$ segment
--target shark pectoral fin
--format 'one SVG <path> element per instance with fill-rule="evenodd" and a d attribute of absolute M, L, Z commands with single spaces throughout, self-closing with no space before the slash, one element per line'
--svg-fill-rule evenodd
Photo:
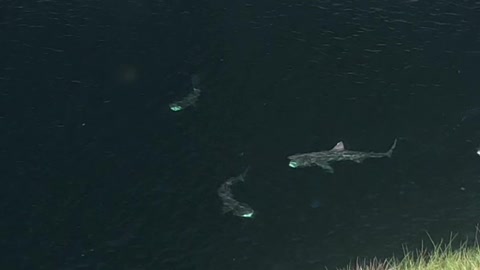
<path fill-rule="evenodd" d="M 224 205 L 222 208 L 222 213 L 224 214 L 229 212 L 232 211 L 232 208 L 228 206 Z"/>
<path fill-rule="evenodd" d="M 334 171 L 333 167 L 332 167 L 327 163 L 322 163 L 318 164 L 318 165 L 329 173 L 334 173 Z"/>
<path fill-rule="evenodd" d="M 354 162 L 357 163 L 362 163 L 363 159 L 359 159 L 361 158 L 357 159 L 353 159 Z"/>

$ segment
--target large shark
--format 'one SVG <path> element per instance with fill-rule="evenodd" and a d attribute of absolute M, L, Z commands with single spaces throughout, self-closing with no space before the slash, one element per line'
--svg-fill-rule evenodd
<path fill-rule="evenodd" d="M 368 158 L 374 158 L 391 157 L 393 151 L 396 146 L 397 140 L 396 138 L 394 142 L 388 151 L 383 153 L 367 152 L 363 152 L 346 150 L 342 141 L 338 142 L 331 150 L 318 152 L 306 153 L 292 155 L 287 158 L 291 161 L 289 163 L 289 167 L 296 168 L 314 166 L 319 166 L 324 169 L 330 173 L 335 172 L 329 163 L 331 162 L 342 161 L 346 160 L 353 161 L 359 163 Z"/>

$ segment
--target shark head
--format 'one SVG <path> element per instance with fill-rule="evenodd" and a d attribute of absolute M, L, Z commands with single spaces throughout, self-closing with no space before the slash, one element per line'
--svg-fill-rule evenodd
<path fill-rule="evenodd" d="M 170 105 L 170 108 L 171 110 L 177 112 L 175 111 L 179 111 L 183 109 L 183 108 L 182 106 L 175 103 L 174 103 Z"/>
<path fill-rule="evenodd" d="M 240 217 L 249 218 L 253 218 L 254 216 L 254 211 L 252 210 L 251 212 L 247 212 L 240 215 Z"/>
<path fill-rule="evenodd" d="M 297 168 L 298 167 L 298 163 L 294 161 L 290 161 L 289 163 L 289 167 L 293 168 Z"/>

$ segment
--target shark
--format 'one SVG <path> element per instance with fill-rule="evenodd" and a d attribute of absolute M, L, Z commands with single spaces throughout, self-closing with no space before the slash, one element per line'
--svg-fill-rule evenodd
<path fill-rule="evenodd" d="M 182 99 L 178 101 L 173 102 L 169 104 L 170 109 L 175 112 L 180 111 L 188 107 L 195 105 L 201 92 L 201 90 L 197 88 L 193 88 L 193 91 L 186 96 Z"/>
<path fill-rule="evenodd" d="M 234 199 L 231 189 L 232 185 L 236 183 L 245 181 L 245 177 L 250 167 L 247 168 L 241 175 L 227 179 L 225 183 L 224 183 L 218 188 L 217 192 L 223 204 L 222 211 L 223 213 L 232 212 L 236 216 L 247 218 L 252 218 L 254 215 L 254 210 L 250 206 L 245 203 L 241 203 Z"/>
<path fill-rule="evenodd" d="M 334 173 L 334 170 L 330 164 L 330 163 L 340 161 L 352 161 L 357 163 L 361 163 L 366 159 L 372 158 L 376 158 L 391 157 L 392 153 L 395 148 L 397 143 L 397 139 L 395 139 L 392 145 L 388 151 L 383 153 L 371 152 L 352 151 L 345 148 L 343 141 L 338 142 L 332 149 L 325 151 L 306 153 L 295 154 L 287 157 L 290 160 L 289 165 L 292 168 L 297 168 L 314 166 L 318 166 L 330 173 Z"/>
<path fill-rule="evenodd" d="M 198 86 L 199 84 L 199 76 L 194 74 L 191 79 L 193 88 L 193 91 L 189 93 L 189 94 L 182 99 L 171 103 L 169 105 L 170 109 L 175 112 L 180 111 L 188 107 L 193 106 L 195 105 L 201 93 L 201 91 Z"/>

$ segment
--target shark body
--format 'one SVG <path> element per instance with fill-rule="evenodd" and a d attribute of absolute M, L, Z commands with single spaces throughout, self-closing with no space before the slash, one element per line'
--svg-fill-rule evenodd
<path fill-rule="evenodd" d="M 330 164 L 331 162 L 344 161 L 353 161 L 360 164 L 364 160 L 370 158 L 376 158 L 391 157 L 393 151 L 396 146 L 397 141 L 396 138 L 393 144 L 388 151 L 383 153 L 369 152 L 352 151 L 345 149 L 344 145 L 342 141 L 338 142 L 332 149 L 325 151 L 297 154 L 289 156 L 288 159 L 290 160 L 289 165 L 290 167 L 295 168 L 315 166 L 318 166 L 330 173 L 333 173 L 334 171 Z"/>

